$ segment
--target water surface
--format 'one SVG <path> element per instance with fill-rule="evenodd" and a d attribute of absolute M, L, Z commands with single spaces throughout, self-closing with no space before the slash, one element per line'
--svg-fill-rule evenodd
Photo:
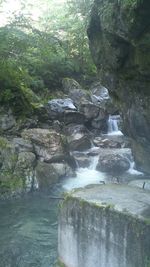
<path fill-rule="evenodd" d="M 37 194 L 29 195 L 21 199 L 2 202 L 0 204 L 0 267 L 52 267 L 57 257 L 57 222 L 58 204 L 59 200 L 55 199 L 55 200 L 50 199 L 50 194 Z"/>

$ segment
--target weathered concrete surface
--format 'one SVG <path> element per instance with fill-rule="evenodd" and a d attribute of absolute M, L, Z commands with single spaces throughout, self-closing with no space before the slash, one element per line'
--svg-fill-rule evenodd
<path fill-rule="evenodd" d="M 137 188 L 133 188 L 128 186 L 116 185 L 94 185 L 84 189 L 80 189 L 67 196 L 62 204 L 59 221 L 59 260 L 64 263 L 67 267 L 149 267 L 150 265 L 150 195 L 148 191 Z"/>

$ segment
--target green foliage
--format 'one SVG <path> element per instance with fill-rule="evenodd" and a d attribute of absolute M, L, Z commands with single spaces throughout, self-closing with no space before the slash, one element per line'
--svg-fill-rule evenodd
<path fill-rule="evenodd" d="M 17 114 L 22 113 L 31 113 L 34 105 L 41 100 L 34 95 L 37 94 L 41 97 L 50 97 L 55 89 L 61 87 L 61 81 L 63 77 L 80 75 L 82 76 L 95 75 L 96 70 L 91 58 L 89 51 L 87 35 L 86 36 L 87 20 L 91 5 L 92 0 L 84 1 L 68 1 L 66 5 L 56 5 L 54 0 L 50 1 L 46 1 L 47 7 L 38 23 L 35 23 L 31 17 L 24 15 L 23 10 L 12 18 L 9 24 L 0 28 L 0 63 L 1 67 L 0 78 L 0 104 L 9 105 Z M 44 1 L 36 1 L 40 5 L 44 5 Z M 27 0 L 28 9 L 30 6 Z"/>

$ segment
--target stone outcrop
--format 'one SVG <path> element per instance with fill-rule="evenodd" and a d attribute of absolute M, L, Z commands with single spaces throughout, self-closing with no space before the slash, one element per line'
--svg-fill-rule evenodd
<path fill-rule="evenodd" d="M 37 129 L 31 129 L 25 130 L 22 132 L 22 136 L 25 140 L 29 140 L 33 144 L 35 153 L 37 157 L 46 161 L 48 160 L 52 160 L 53 158 L 60 157 L 64 152 L 64 147 L 63 138 L 60 134 L 53 130 L 43 129 L 35 128 Z"/>
<path fill-rule="evenodd" d="M 66 197 L 60 208 L 58 241 L 59 259 L 59 266 L 74 267 L 96 267 L 100 266 L 105 267 L 134 267 L 149 266 L 150 262 L 150 252 L 149 248 L 150 240 L 150 197 L 149 192 L 143 191 L 142 189 L 119 185 L 97 185 L 77 190 Z"/>
<path fill-rule="evenodd" d="M 99 153 L 99 159 L 96 169 L 103 172 L 107 172 L 113 174 L 120 174 L 126 171 L 130 168 L 130 161 L 132 160 L 132 156 L 131 151 L 132 150 L 124 148 L 120 149 L 101 149 Z"/>
<path fill-rule="evenodd" d="M 34 153 L 31 149 L 32 148 L 31 144 L 26 142 L 25 140 L 24 143 L 20 137 L 19 141 L 21 145 L 21 147 L 16 146 L 16 142 L 8 140 L 8 139 L 0 137 L 0 198 L 6 198 L 12 196 L 17 196 L 23 193 L 29 192 L 37 188 L 35 173 L 36 157 Z"/>
<path fill-rule="evenodd" d="M 150 26 L 149 22 L 150 10 L 150 2 L 146 0 L 120 1 L 116 0 L 112 1 L 108 0 L 103 1 L 95 0 L 91 14 L 91 18 L 88 33 L 92 55 L 99 72 L 99 76 L 102 83 L 108 88 L 123 116 L 124 127 L 124 131 L 132 140 L 132 147 L 135 159 L 139 166 L 146 171 L 150 172 L 150 99 L 150 40 Z"/>
<path fill-rule="evenodd" d="M 0 129 L 2 132 L 5 131 L 11 130 L 16 124 L 16 120 L 13 114 L 11 109 L 7 110 L 5 110 L 2 106 L 0 109 Z"/>
<path fill-rule="evenodd" d="M 74 174 L 72 170 L 68 164 L 64 163 L 51 163 L 51 164 L 43 162 L 38 162 L 38 164 L 36 168 L 36 175 L 37 181 L 41 190 L 48 190 L 50 187 L 58 182 L 60 178 L 64 177 L 73 176 Z"/>
<path fill-rule="evenodd" d="M 80 124 L 74 125 L 76 124 L 71 124 L 67 127 L 65 128 L 66 136 L 69 148 L 72 151 L 83 151 L 88 149 L 91 148 L 91 141 L 89 133 L 85 126 Z"/>

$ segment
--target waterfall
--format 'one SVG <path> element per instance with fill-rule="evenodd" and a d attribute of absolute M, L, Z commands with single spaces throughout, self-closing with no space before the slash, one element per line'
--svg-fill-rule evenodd
<path fill-rule="evenodd" d="M 108 124 L 108 135 L 123 135 L 123 133 L 119 130 L 118 123 L 120 120 L 120 115 L 109 115 Z"/>
<path fill-rule="evenodd" d="M 95 156 L 91 157 L 91 162 L 89 167 L 83 168 L 78 168 L 76 173 L 76 177 L 71 177 L 64 180 L 63 187 L 65 190 L 69 191 L 76 188 L 84 187 L 90 184 L 98 184 L 101 182 L 105 181 L 105 179 L 106 175 L 103 173 L 96 170 L 96 168 L 98 161 L 99 156 Z"/>
<path fill-rule="evenodd" d="M 136 169 L 135 162 L 134 161 L 130 161 L 130 167 L 128 171 L 127 172 L 132 175 L 143 175 L 141 176 L 145 175 L 141 172 L 137 170 Z"/>

